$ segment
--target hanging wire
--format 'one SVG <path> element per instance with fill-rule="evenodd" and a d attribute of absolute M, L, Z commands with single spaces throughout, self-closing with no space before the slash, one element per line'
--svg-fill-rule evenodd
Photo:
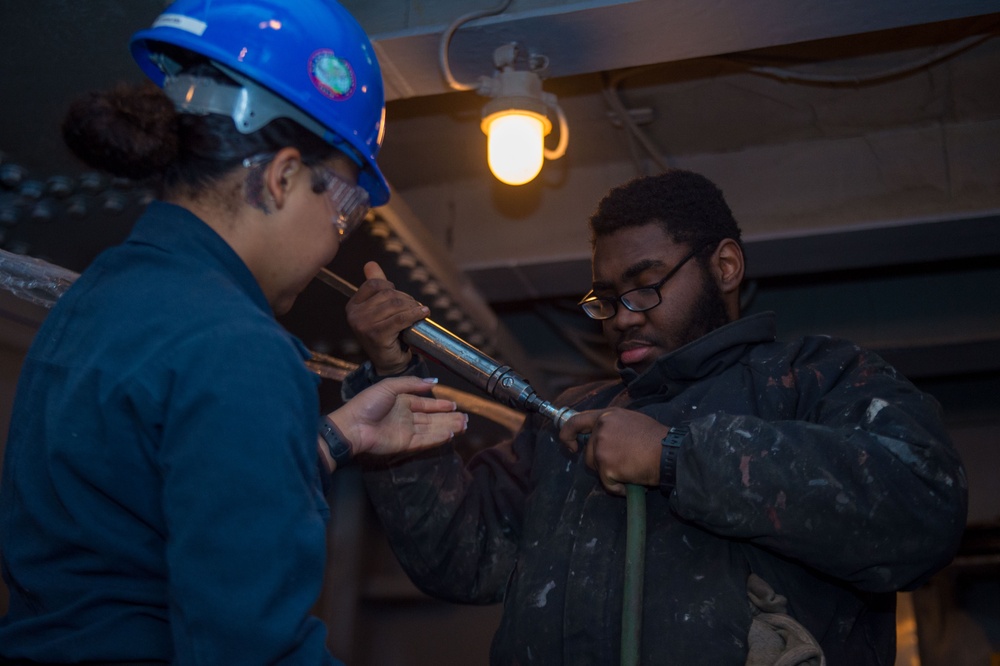
<path fill-rule="evenodd" d="M 602 91 L 607 102 L 619 119 L 628 136 L 630 144 L 630 150 L 639 172 L 645 176 L 646 170 L 634 142 L 636 142 L 645 150 L 661 171 L 669 170 L 669 164 L 665 161 L 659 148 L 655 146 L 650 138 L 637 124 L 623 104 L 618 88 L 622 80 L 652 68 L 651 66 L 625 70 L 612 74 L 605 72 L 601 74 L 605 84 Z"/>
<path fill-rule="evenodd" d="M 472 90 L 477 88 L 479 84 L 468 84 L 457 81 L 452 74 L 449 63 L 448 52 L 451 39 L 455 31 L 466 22 L 502 13 L 511 4 L 512 0 L 505 0 L 498 5 L 491 9 L 473 11 L 459 17 L 443 32 L 439 45 L 439 63 L 443 74 L 450 87 L 456 90 Z"/>
<path fill-rule="evenodd" d="M 777 78 L 786 81 L 805 83 L 832 84 L 864 84 L 901 76 L 923 69 L 973 47 L 995 36 L 991 34 L 983 34 L 965 38 L 950 46 L 938 49 L 924 57 L 901 65 L 880 70 L 856 74 L 828 74 L 799 72 L 783 68 L 764 66 L 752 66 L 749 71 L 755 74 Z"/>
<path fill-rule="evenodd" d="M 543 154 L 545 159 L 556 160 L 564 156 L 568 145 L 569 137 L 569 129 L 565 114 L 557 102 L 555 95 L 548 93 L 543 93 L 543 97 L 548 107 L 556 113 L 559 123 L 559 137 L 556 148 L 550 149 L 543 147 Z"/>
<path fill-rule="evenodd" d="M 995 37 L 992 33 L 967 37 L 947 47 L 936 50 L 924 57 L 898 66 L 859 74 L 833 74 L 805 73 L 783 68 L 764 66 L 751 66 L 748 71 L 754 74 L 776 78 L 786 81 L 820 84 L 851 84 L 856 85 L 874 82 L 908 74 L 930 66 Z M 648 135 L 637 124 L 624 106 L 619 89 L 621 82 L 625 79 L 656 67 L 652 65 L 624 70 L 614 73 L 602 72 L 604 84 L 602 91 L 606 101 L 625 129 L 631 155 L 637 169 L 641 175 L 649 175 L 636 144 L 642 147 L 660 170 L 666 170 L 670 167 L 658 147 L 654 145 Z M 742 61 L 739 57 L 728 56 L 728 59 Z"/>

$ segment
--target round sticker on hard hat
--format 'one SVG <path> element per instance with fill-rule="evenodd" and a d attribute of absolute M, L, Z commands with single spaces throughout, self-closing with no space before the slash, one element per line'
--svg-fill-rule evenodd
<path fill-rule="evenodd" d="M 316 88 L 327 97 L 334 100 L 344 100 L 350 98 L 355 90 L 356 80 L 354 71 L 350 64 L 345 60 L 336 56 L 331 49 L 322 49 L 315 52 L 310 59 L 309 66 L 310 78 Z"/>

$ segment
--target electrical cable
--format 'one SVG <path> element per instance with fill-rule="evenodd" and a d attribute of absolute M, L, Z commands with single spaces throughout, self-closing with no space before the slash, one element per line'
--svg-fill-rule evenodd
<path fill-rule="evenodd" d="M 451 88 L 462 91 L 476 89 L 478 84 L 467 84 L 457 81 L 452 74 L 448 60 L 448 52 L 451 39 L 456 30 L 466 22 L 502 13 L 511 4 L 512 0 L 505 0 L 497 6 L 491 9 L 470 12 L 457 18 L 444 32 L 439 43 L 439 61 L 441 70 L 446 80 Z"/>
<path fill-rule="evenodd" d="M 968 37 L 948 47 L 939 49 L 920 59 L 901 65 L 858 75 L 842 74 L 827 74 L 798 72 L 783 68 L 764 66 L 751 66 L 749 71 L 755 74 L 777 78 L 781 80 L 803 83 L 834 84 L 862 84 L 905 75 L 927 67 L 977 45 L 993 37 L 992 33 Z"/>
<path fill-rule="evenodd" d="M 602 92 L 608 105 L 612 109 L 612 113 L 619 119 L 620 126 L 625 132 L 626 141 L 631 159 L 637 171 L 640 176 L 646 176 L 650 175 L 646 160 L 641 156 L 636 135 L 632 128 L 621 119 L 623 114 L 628 114 L 616 92 L 615 92 L 604 86 Z"/>
<path fill-rule="evenodd" d="M 559 122 L 559 138 L 556 148 L 550 149 L 543 147 L 543 154 L 545 159 L 556 160 L 564 156 L 568 145 L 569 135 L 569 130 L 567 121 L 564 112 L 558 104 L 554 95 L 545 94 L 543 97 L 545 99 L 547 106 L 556 112 Z"/>
<path fill-rule="evenodd" d="M 670 168 L 669 164 L 665 161 L 659 149 L 654 145 L 649 137 L 638 126 L 625 107 L 619 95 L 618 86 L 622 80 L 630 76 L 650 68 L 644 67 L 628 70 L 612 75 L 605 73 L 604 76 L 606 84 L 602 90 L 606 100 L 620 119 L 624 128 L 633 136 L 646 151 L 662 172 Z M 640 162 L 638 166 L 641 173 L 646 173 Z M 638 157 L 633 153 L 635 160 Z"/>
<path fill-rule="evenodd" d="M 948 47 L 937 50 L 920 59 L 897 66 L 863 74 L 856 75 L 805 73 L 782 68 L 765 66 L 751 66 L 748 71 L 754 74 L 776 78 L 780 80 L 811 84 L 850 84 L 855 85 L 888 79 L 910 73 L 934 64 L 980 44 L 995 36 L 991 34 L 982 34 L 968 37 Z M 643 130 L 639 128 L 623 104 L 618 87 L 624 79 L 656 66 L 645 66 L 622 71 L 612 75 L 606 72 L 602 74 L 605 84 L 602 91 L 607 102 L 626 130 L 631 154 L 639 173 L 646 175 L 647 171 L 634 146 L 633 140 L 638 142 L 661 170 L 667 170 L 669 166 L 658 149 Z M 740 58 L 731 56 L 727 59 L 743 62 Z"/>

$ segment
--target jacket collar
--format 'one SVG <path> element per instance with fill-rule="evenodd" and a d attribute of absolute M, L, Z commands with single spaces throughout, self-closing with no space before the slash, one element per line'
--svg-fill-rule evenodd
<path fill-rule="evenodd" d="M 722 372 L 741 358 L 750 346 L 774 341 L 777 335 L 774 312 L 764 312 L 736 320 L 714 330 L 698 339 L 659 358 L 643 373 L 618 365 L 618 370 L 631 398 L 636 399 L 648 395 L 674 395 L 693 382 Z"/>
<path fill-rule="evenodd" d="M 183 207 L 157 200 L 149 204 L 144 215 L 139 218 L 128 238 L 128 242 L 149 245 L 170 253 L 174 253 L 200 263 L 215 266 L 225 272 L 248 296 L 261 310 L 273 316 L 273 312 L 262 290 L 248 267 L 223 238 L 201 219 Z"/>

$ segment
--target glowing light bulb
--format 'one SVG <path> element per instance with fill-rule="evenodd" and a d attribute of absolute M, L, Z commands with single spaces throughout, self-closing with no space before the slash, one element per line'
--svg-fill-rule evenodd
<path fill-rule="evenodd" d="M 509 185 L 519 185 L 527 183 L 536 177 L 542 168 L 544 157 L 543 141 L 546 128 L 542 119 L 536 114 L 514 110 L 496 114 L 488 121 L 488 165 L 497 179 Z"/>

